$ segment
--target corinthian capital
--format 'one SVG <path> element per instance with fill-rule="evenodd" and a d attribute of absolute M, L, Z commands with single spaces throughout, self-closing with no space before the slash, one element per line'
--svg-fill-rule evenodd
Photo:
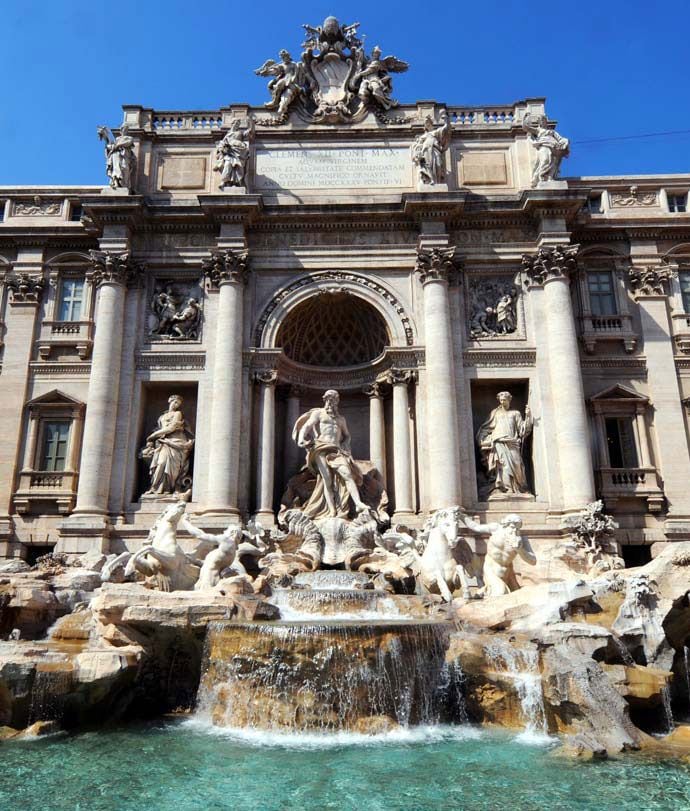
<path fill-rule="evenodd" d="M 248 251 L 224 250 L 212 251 L 210 258 L 203 261 L 202 265 L 204 273 L 211 287 L 220 287 L 221 284 L 230 282 L 245 283 L 249 272 L 248 265 Z"/>
<path fill-rule="evenodd" d="M 27 273 L 21 273 L 7 277 L 7 285 L 12 294 L 11 304 L 39 304 L 45 285 L 45 280 L 39 276 L 33 276 Z"/>
<path fill-rule="evenodd" d="M 419 275 L 423 284 L 433 280 L 440 280 L 450 282 L 454 282 L 459 268 L 459 263 L 455 256 L 456 247 L 439 248 L 435 247 L 428 249 L 418 248 L 415 270 Z"/>
<path fill-rule="evenodd" d="M 631 266 L 628 270 L 628 278 L 635 298 L 650 296 L 662 296 L 667 294 L 667 283 L 677 272 L 675 269 L 667 265 L 659 265 L 654 267 L 636 266 Z"/>
<path fill-rule="evenodd" d="M 393 386 L 400 385 L 407 386 L 411 383 L 415 382 L 417 376 L 415 370 L 408 370 L 392 368 L 385 374 L 385 382 Z"/>
<path fill-rule="evenodd" d="M 140 276 L 143 270 L 143 264 L 135 263 L 128 252 L 116 253 L 108 251 L 102 251 L 90 250 L 90 269 L 88 273 L 89 279 L 98 287 L 106 283 L 112 283 L 124 286 L 132 285 Z"/>
<path fill-rule="evenodd" d="M 552 246 L 539 248 L 536 254 L 523 254 L 522 265 L 531 285 L 542 285 L 547 281 L 558 278 L 567 278 L 577 269 L 576 257 L 579 250 L 579 245 Z"/>

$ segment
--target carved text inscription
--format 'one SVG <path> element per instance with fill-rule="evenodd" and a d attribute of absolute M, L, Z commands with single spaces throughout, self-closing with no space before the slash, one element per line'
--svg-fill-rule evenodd
<path fill-rule="evenodd" d="M 305 149 L 258 149 L 256 153 L 256 172 L 254 188 L 258 190 L 323 189 L 376 188 L 409 187 L 411 183 L 411 165 L 407 148 L 309 148 Z"/>

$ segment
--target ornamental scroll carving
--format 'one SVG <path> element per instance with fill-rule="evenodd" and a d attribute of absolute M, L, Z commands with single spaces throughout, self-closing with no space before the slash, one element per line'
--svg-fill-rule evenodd
<path fill-rule="evenodd" d="M 56 216 L 61 214 L 63 204 L 62 200 L 42 200 L 40 196 L 35 196 L 32 201 L 18 200 L 14 200 L 12 210 L 13 216 Z"/>
<path fill-rule="evenodd" d="M 640 191 L 637 185 L 632 185 L 628 194 L 621 192 L 614 192 L 610 193 L 611 208 L 653 207 L 658 205 L 658 196 L 657 191 L 653 190 Z"/>
<path fill-rule="evenodd" d="M 276 293 L 263 311 L 255 327 L 253 341 L 255 346 L 261 346 L 263 332 L 272 314 L 279 305 L 296 291 L 306 286 L 318 284 L 325 281 L 331 281 L 345 285 L 349 284 L 368 288 L 394 308 L 402 324 L 408 346 L 414 346 L 414 332 L 411 321 L 399 300 L 384 287 L 372 279 L 354 274 L 338 271 L 322 271 L 296 280 Z M 333 292 L 341 291 L 339 286 Z"/>
<path fill-rule="evenodd" d="M 217 251 L 212 251 L 210 257 L 202 262 L 204 274 L 211 288 L 216 288 L 225 282 L 246 283 L 249 274 L 248 259 L 248 252 L 229 249 Z"/>
<path fill-rule="evenodd" d="M 576 257 L 579 250 L 579 245 L 565 245 L 563 246 L 543 247 L 538 249 L 537 253 L 523 255 L 522 265 L 530 285 L 542 285 L 550 279 L 568 277 L 576 271 L 577 266 Z"/>

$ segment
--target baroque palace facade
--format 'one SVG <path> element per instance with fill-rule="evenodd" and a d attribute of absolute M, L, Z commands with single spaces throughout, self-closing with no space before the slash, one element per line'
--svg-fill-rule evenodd
<path fill-rule="evenodd" d="M 103 127 L 109 186 L 0 187 L 0 556 L 34 558 L 52 548 L 68 554 L 139 547 L 164 502 L 184 497 L 198 527 L 225 527 L 230 517 L 256 515 L 266 528 L 298 497 L 303 452 L 292 439 L 299 414 L 321 404 L 324 390 L 336 389 L 352 440 L 352 456 L 377 473 L 393 523 L 419 527 L 432 510 L 457 504 L 486 521 L 517 511 L 536 550 L 562 536 L 564 517 L 600 497 L 619 525 L 617 536 L 628 564 L 643 562 L 657 544 L 690 537 L 690 455 L 687 436 L 690 401 L 690 175 L 557 178 L 569 145 L 546 116 L 543 98 L 477 109 L 434 103 L 398 104 L 392 96 L 393 75 L 408 68 L 401 60 L 365 50 L 354 27 L 328 20 L 308 33 L 298 62 L 285 51 L 255 72 L 270 79 L 271 100 L 264 109 L 238 104 L 212 111 L 178 112 L 124 106 L 124 125 L 113 135 Z"/>

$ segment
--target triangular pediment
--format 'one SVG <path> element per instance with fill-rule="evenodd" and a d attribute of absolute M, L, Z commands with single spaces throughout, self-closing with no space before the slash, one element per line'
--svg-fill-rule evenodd
<path fill-rule="evenodd" d="M 615 384 L 594 395 L 589 398 L 591 402 L 617 400 L 632 400 L 643 403 L 647 403 L 649 398 L 627 387 L 620 384 Z"/>
<path fill-rule="evenodd" d="M 64 393 L 57 389 L 54 389 L 27 402 L 27 406 L 48 405 L 84 406 L 83 402 Z"/>

